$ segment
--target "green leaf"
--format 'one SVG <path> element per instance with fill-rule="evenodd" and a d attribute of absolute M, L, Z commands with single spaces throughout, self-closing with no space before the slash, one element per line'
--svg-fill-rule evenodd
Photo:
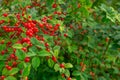
<path fill-rule="evenodd" d="M 6 75 L 8 75 L 8 71 L 5 67 L 2 71 L 2 75 L 8 76 Z"/>
<path fill-rule="evenodd" d="M 40 56 L 44 56 L 42 57 L 47 56 L 51 56 L 51 55 L 48 51 L 44 50 L 42 50 L 37 54 Z"/>
<path fill-rule="evenodd" d="M 0 70 L 1 72 L 5 64 L 4 61 L 0 61 Z"/>
<path fill-rule="evenodd" d="M 43 43 L 39 41 L 35 38 L 31 38 L 31 43 L 43 49 L 45 49 L 45 47 Z"/>
<path fill-rule="evenodd" d="M 65 72 L 65 74 L 68 78 L 70 75 L 70 71 L 66 69 Z"/>
<path fill-rule="evenodd" d="M 60 29 L 60 31 L 62 34 L 65 29 L 65 27 L 61 24 Z"/>
<path fill-rule="evenodd" d="M 33 47 L 29 48 L 29 52 L 27 54 L 28 57 L 36 56 L 38 51 L 37 47 L 35 46 L 31 46 Z"/>
<path fill-rule="evenodd" d="M 118 74 L 119 74 L 120 71 L 119 70 L 117 67 L 113 67 L 114 70 L 113 73 Z"/>
<path fill-rule="evenodd" d="M 69 37 L 72 38 L 73 36 L 72 30 L 71 32 L 70 30 L 67 32 Z"/>
<path fill-rule="evenodd" d="M 16 51 L 16 55 L 20 60 L 24 60 L 25 56 L 25 54 L 22 50 L 18 50 Z"/>
<path fill-rule="evenodd" d="M 51 6 L 54 1 L 55 0 L 48 0 L 50 1 L 46 1 L 47 6 Z"/>
<path fill-rule="evenodd" d="M 60 67 L 57 63 L 54 65 L 54 68 L 56 72 L 59 71 Z"/>
<path fill-rule="evenodd" d="M 37 55 L 31 52 L 28 52 L 27 55 L 29 57 L 35 56 Z"/>
<path fill-rule="evenodd" d="M 54 54 L 57 58 L 58 57 L 60 48 L 60 46 L 56 46 L 52 49 L 54 50 Z"/>
<path fill-rule="evenodd" d="M 32 65 L 35 70 L 37 70 L 37 68 L 38 68 L 40 64 L 40 60 L 39 57 L 33 57 L 32 61 Z"/>
<path fill-rule="evenodd" d="M 8 72 L 10 75 L 14 75 L 14 74 L 18 73 L 19 69 L 18 68 L 14 68 Z"/>
<path fill-rule="evenodd" d="M 37 54 L 38 50 L 36 46 L 31 46 L 33 47 L 29 48 L 29 51 L 33 54 Z"/>
<path fill-rule="evenodd" d="M 3 20 L 7 22 L 9 21 L 9 18 L 8 17 L 4 18 L 6 17 L 0 17 L 0 20 Z"/>
<path fill-rule="evenodd" d="M 85 7 L 81 7 L 80 10 L 83 17 L 88 17 L 89 16 L 89 12 L 88 11 Z"/>
<path fill-rule="evenodd" d="M 4 79 L 6 80 L 18 80 L 16 78 L 12 76 L 9 76 Z"/>
<path fill-rule="evenodd" d="M 31 66 L 30 64 L 26 66 L 23 70 L 22 76 L 25 77 L 29 75 Z"/>
<path fill-rule="evenodd" d="M 39 42 L 36 38 L 31 38 L 31 43 L 36 45 L 40 43 Z"/>
<path fill-rule="evenodd" d="M 78 49 L 77 45 L 72 45 L 71 48 L 72 52 L 76 51 Z"/>
<path fill-rule="evenodd" d="M 12 47 L 16 49 L 22 49 L 23 48 L 22 44 L 14 44 Z"/>
<path fill-rule="evenodd" d="M 72 51 L 72 47 L 70 46 L 68 46 L 68 50 L 71 54 Z"/>
<path fill-rule="evenodd" d="M 120 38 L 120 34 L 118 34 L 114 36 L 114 38 L 115 40 L 119 40 Z"/>
<path fill-rule="evenodd" d="M 49 59 L 48 62 L 48 66 L 52 68 L 54 65 L 54 63 L 52 59 Z"/>
<path fill-rule="evenodd" d="M 62 0 L 58 0 L 59 4 L 64 4 L 66 3 Z"/>
<path fill-rule="evenodd" d="M 80 71 L 73 71 L 72 75 L 75 76 L 80 76 L 81 75 Z"/>
<path fill-rule="evenodd" d="M 74 66 L 70 63 L 66 63 L 65 66 L 65 68 L 72 68 Z"/>

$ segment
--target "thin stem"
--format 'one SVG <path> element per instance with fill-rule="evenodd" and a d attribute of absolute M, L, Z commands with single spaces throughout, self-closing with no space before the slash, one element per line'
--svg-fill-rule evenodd
<path fill-rule="evenodd" d="M 106 47 L 106 48 L 103 53 L 103 57 L 104 57 L 109 48 L 110 42 L 111 44 L 111 38 L 108 42 L 107 46 Z"/>

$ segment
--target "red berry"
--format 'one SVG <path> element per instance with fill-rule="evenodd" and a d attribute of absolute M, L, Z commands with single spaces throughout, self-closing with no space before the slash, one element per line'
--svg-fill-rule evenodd
<path fill-rule="evenodd" d="M 30 61 L 30 57 L 26 57 L 24 60 L 25 62 L 29 62 Z"/>
<path fill-rule="evenodd" d="M 72 80 L 71 77 L 68 77 L 67 80 Z"/>
<path fill-rule="evenodd" d="M 45 46 L 48 47 L 50 45 L 47 43 L 45 43 Z"/>
<path fill-rule="evenodd" d="M 16 55 L 14 59 L 17 60 L 18 60 L 18 57 Z"/>
<path fill-rule="evenodd" d="M 59 23 L 54 26 L 58 26 L 59 28 L 60 24 Z"/>
<path fill-rule="evenodd" d="M 5 21 L 4 20 L 0 20 L 0 24 L 3 24 Z"/>
<path fill-rule="evenodd" d="M 45 40 L 42 36 L 41 40 L 44 41 Z"/>
<path fill-rule="evenodd" d="M 57 60 L 55 56 L 52 56 L 52 60 L 55 62 L 57 62 Z"/>
<path fill-rule="evenodd" d="M 11 58 L 15 58 L 15 54 L 11 54 L 10 56 Z"/>
<path fill-rule="evenodd" d="M 21 49 L 25 52 L 27 52 L 27 48 L 25 47 L 24 47 Z"/>
<path fill-rule="evenodd" d="M 4 80 L 5 78 L 6 77 L 2 75 L 1 78 L 1 80 Z"/>
<path fill-rule="evenodd" d="M 6 13 L 4 13 L 3 16 L 6 17 L 9 15 Z"/>
<path fill-rule="evenodd" d="M 64 36 L 67 37 L 69 35 L 65 33 Z"/>
<path fill-rule="evenodd" d="M 40 28 L 43 28 L 45 26 L 41 23 L 39 23 Z"/>
<path fill-rule="evenodd" d="M 16 67 L 17 66 L 17 62 L 13 62 L 12 65 L 12 67 Z"/>
<path fill-rule="evenodd" d="M 5 53 L 4 49 L 3 51 L 2 49 L 1 54 L 4 55 Z"/>
<path fill-rule="evenodd" d="M 11 70 L 13 68 L 10 66 L 6 66 L 7 70 Z"/>
<path fill-rule="evenodd" d="M 26 35 L 30 37 L 34 36 L 33 35 L 33 31 L 30 29 L 26 31 Z"/>
<path fill-rule="evenodd" d="M 65 68 L 65 66 L 62 62 L 62 64 L 60 64 L 60 68 Z"/>
<path fill-rule="evenodd" d="M 52 8 L 56 8 L 57 6 L 57 4 L 55 2 L 52 6 Z"/>
<path fill-rule="evenodd" d="M 50 52 L 50 49 L 48 48 L 46 48 L 46 51 Z"/>

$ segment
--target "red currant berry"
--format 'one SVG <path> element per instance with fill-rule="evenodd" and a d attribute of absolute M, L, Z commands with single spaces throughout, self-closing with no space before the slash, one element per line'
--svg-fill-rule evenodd
<path fill-rule="evenodd" d="M 23 60 L 26 62 L 30 62 L 30 57 L 27 57 Z"/>
<path fill-rule="evenodd" d="M 39 27 L 42 28 L 45 26 L 41 23 L 39 23 Z"/>
<path fill-rule="evenodd" d="M 71 77 L 68 77 L 67 80 L 72 80 Z"/>
<path fill-rule="evenodd" d="M 56 8 L 57 6 L 57 4 L 55 2 L 52 6 L 52 8 Z"/>
<path fill-rule="evenodd" d="M 46 48 L 46 51 L 50 52 L 50 49 L 48 48 Z"/>
<path fill-rule="evenodd" d="M 69 35 L 65 33 L 64 36 L 67 37 Z"/>
<path fill-rule="evenodd" d="M 50 45 L 47 43 L 45 43 L 45 46 L 48 47 Z"/>
<path fill-rule="evenodd" d="M 60 68 L 65 68 L 65 66 L 62 62 L 62 64 L 60 64 Z"/>
<path fill-rule="evenodd" d="M 27 52 L 27 48 L 25 47 L 24 47 L 21 49 L 25 52 Z"/>
<path fill-rule="evenodd" d="M 1 80 L 4 80 L 5 78 L 6 77 L 2 75 L 1 78 Z"/>
<path fill-rule="evenodd" d="M 5 67 L 8 69 L 6 70 L 11 70 L 13 68 L 10 66 Z"/>
<path fill-rule="evenodd" d="M 1 54 L 4 55 L 5 53 L 4 49 L 3 51 L 2 49 Z"/>
<path fill-rule="evenodd" d="M 6 13 L 4 13 L 3 16 L 6 17 L 9 15 Z"/>
<path fill-rule="evenodd" d="M 55 56 L 52 56 L 52 60 L 55 62 L 57 62 L 57 60 Z"/>

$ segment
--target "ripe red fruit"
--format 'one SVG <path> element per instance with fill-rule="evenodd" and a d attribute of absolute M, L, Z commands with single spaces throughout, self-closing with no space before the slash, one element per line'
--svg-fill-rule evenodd
<path fill-rule="evenodd" d="M 5 53 L 4 49 L 3 51 L 2 49 L 1 54 L 4 55 Z"/>
<path fill-rule="evenodd" d="M 50 45 L 47 43 L 45 43 L 45 46 L 48 47 Z"/>
<path fill-rule="evenodd" d="M 10 66 L 6 66 L 7 70 L 11 70 L 13 68 Z"/>
<path fill-rule="evenodd" d="M 9 15 L 6 13 L 4 13 L 3 16 L 6 17 Z"/>
<path fill-rule="evenodd" d="M 0 20 L 0 24 L 3 24 L 5 21 L 4 20 Z"/>
<path fill-rule="evenodd" d="M 15 62 L 12 62 L 12 67 L 16 67 L 17 66 L 17 62 L 13 61 Z"/>
<path fill-rule="evenodd" d="M 46 48 L 46 51 L 50 52 L 50 49 L 48 48 Z"/>
<path fill-rule="evenodd" d="M 67 80 L 72 80 L 72 78 L 70 77 L 68 77 Z"/>
<path fill-rule="evenodd" d="M 25 47 L 24 47 L 21 49 L 25 52 L 27 52 L 27 48 Z"/>
<path fill-rule="evenodd" d="M 5 78 L 6 77 L 2 75 L 1 78 L 1 80 L 4 80 Z"/>
<path fill-rule="evenodd" d="M 11 59 L 12 58 L 15 58 L 15 54 L 10 54 Z"/>
<path fill-rule="evenodd" d="M 39 23 L 39 27 L 42 28 L 45 26 L 41 23 Z"/>
<path fill-rule="evenodd" d="M 62 62 L 62 64 L 60 64 L 60 68 L 65 68 L 65 66 Z"/>
<path fill-rule="evenodd" d="M 26 57 L 24 60 L 25 62 L 29 62 L 30 61 L 30 57 Z"/>
<path fill-rule="evenodd" d="M 57 62 L 57 60 L 55 56 L 52 56 L 52 60 L 55 62 Z"/>
<path fill-rule="evenodd" d="M 33 31 L 30 29 L 26 31 L 26 35 L 30 37 L 34 36 L 33 35 Z"/>
<path fill-rule="evenodd" d="M 55 2 L 52 6 L 52 8 L 56 8 L 57 6 L 57 4 Z"/>
<path fill-rule="evenodd" d="M 69 35 L 65 33 L 64 36 L 67 37 Z"/>

